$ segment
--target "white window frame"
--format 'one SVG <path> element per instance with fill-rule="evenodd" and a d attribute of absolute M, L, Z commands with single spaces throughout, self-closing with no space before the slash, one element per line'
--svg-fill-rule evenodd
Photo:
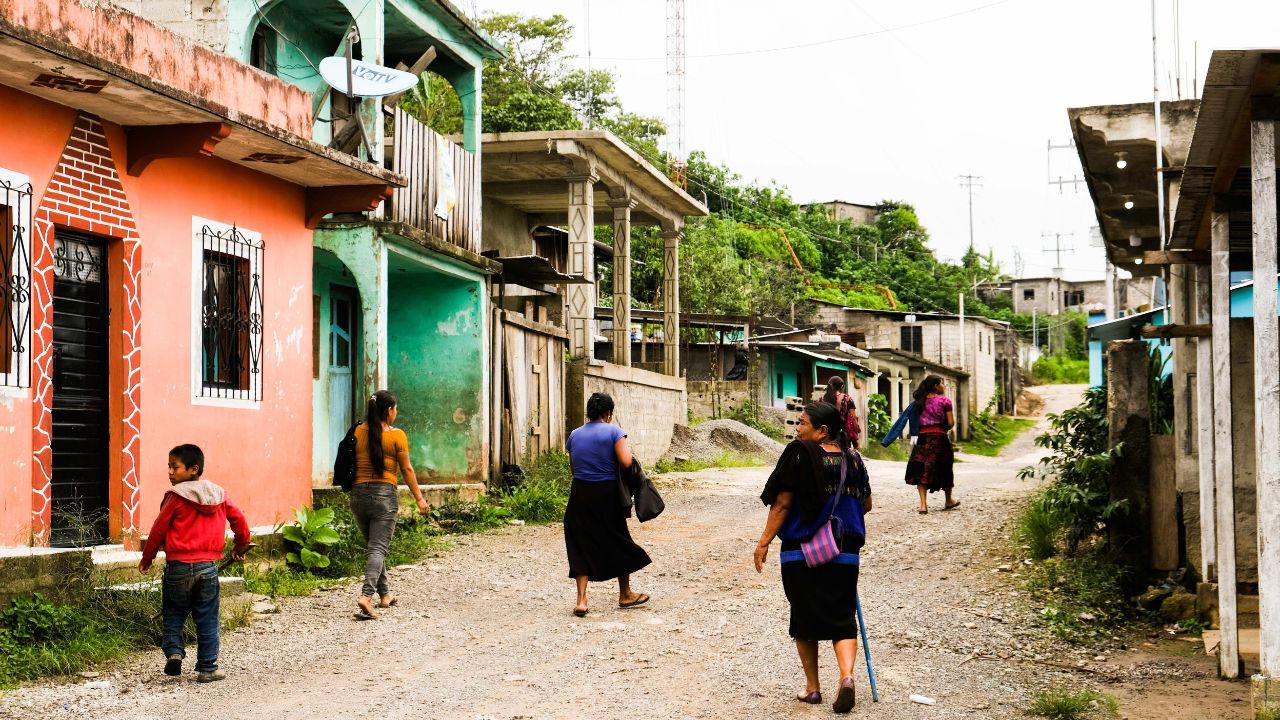
<path fill-rule="evenodd" d="M 261 352 L 266 333 L 265 326 L 259 340 L 260 373 L 250 373 L 248 388 L 229 391 L 242 397 L 211 397 L 205 394 L 215 390 L 205 388 L 203 381 L 203 340 L 202 333 L 204 262 L 204 251 L 209 250 L 226 254 L 226 248 L 207 247 L 202 231 L 206 228 L 218 233 L 229 232 L 234 229 L 258 245 L 263 241 L 261 233 L 238 226 L 193 215 L 192 222 L 191 362 L 191 392 L 193 405 L 258 410 L 262 405 L 262 400 L 250 399 L 254 397 L 262 398 L 262 379 L 265 372 L 265 353 Z M 261 257 L 265 252 L 265 248 L 255 255 L 247 249 L 239 249 L 233 254 L 250 262 L 249 272 L 263 278 Z M 263 322 L 267 321 L 264 297 Z M 226 388 L 217 388 L 217 392 L 227 392 Z"/>
<path fill-rule="evenodd" d="M 17 305 L 19 317 L 25 314 L 28 320 L 23 346 L 27 349 L 23 352 L 14 352 L 8 349 L 8 342 L 0 343 L 0 352 L 11 352 L 10 373 L 0 373 L 0 396 L 9 397 L 29 397 L 31 384 L 32 304 L 32 293 L 28 292 L 27 300 Z M 24 215 L 20 209 L 12 214 L 15 227 L 20 228 L 26 243 L 26 251 L 29 259 L 34 245 L 33 229 L 34 193 L 27 199 L 31 205 L 27 208 L 28 212 Z M 31 184 L 29 176 L 0 167 L 0 180 L 14 187 L 18 187 Z M 31 274 L 29 266 L 15 269 L 30 291 L 31 287 Z"/>

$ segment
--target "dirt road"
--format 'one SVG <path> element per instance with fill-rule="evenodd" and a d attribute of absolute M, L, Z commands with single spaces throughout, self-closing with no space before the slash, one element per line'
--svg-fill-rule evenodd
<path fill-rule="evenodd" d="M 31 718 L 442 718 L 716 718 L 815 717 L 830 714 L 830 706 L 805 706 L 791 699 L 803 682 L 793 646 L 786 635 L 787 608 L 774 561 L 758 576 L 751 568 L 751 553 L 766 514 L 757 498 L 768 468 L 705 471 L 668 477 L 661 484 L 669 509 L 660 519 L 632 530 L 655 563 L 634 579 L 635 588 L 654 597 L 646 607 L 618 610 L 614 584 L 592 586 L 588 617 L 572 617 L 573 587 L 566 570 L 560 526 L 513 528 L 459 539 L 447 555 L 394 571 L 393 582 L 402 602 L 376 623 L 351 621 L 355 587 L 282 602 L 282 612 L 223 638 L 223 666 L 231 676 L 226 682 L 199 686 L 191 673 L 174 680 L 161 675 L 159 651 L 104 672 L 112 687 L 92 690 L 82 679 L 44 682 L 0 698 L 0 717 Z M 1051 672 L 1031 658 L 1092 662 L 1095 651 L 1054 645 L 1031 626 L 1015 580 L 995 567 L 1008 561 L 1004 525 L 1028 486 L 1014 477 L 1017 469 L 1039 458 L 1032 431 L 1016 440 L 1000 459 L 967 457 L 957 466 L 959 510 L 917 515 L 915 489 L 903 484 L 901 463 L 869 462 L 877 506 L 868 519 L 869 536 L 860 583 L 881 699 L 873 708 L 862 661 L 855 716 L 1020 718 L 1030 690 L 1049 681 Z M 1048 411 L 1064 409 L 1078 400 L 1080 387 L 1053 387 L 1045 391 Z M 833 690 L 837 680 L 832 655 L 823 650 L 824 687 Z M 938 704 L 929 708 L 908 701 L 912 692 L 934 697 Z"/>

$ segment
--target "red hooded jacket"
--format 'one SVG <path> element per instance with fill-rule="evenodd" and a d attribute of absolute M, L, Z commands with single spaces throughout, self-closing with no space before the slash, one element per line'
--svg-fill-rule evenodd
<path fill-rule="evenodd" d="M 225 491 L 213 482 L 201 479 L 179 483 L 166 493 L 158 516 L 153 525 L 143 550 L 143 562 L 149 564 L 163 546 L 168 560 L 191 563 L 217 561 L 222 557 L 225 547 L 225 529 L 229 523 L 235 538 L 235 550 L 238 554 L 246 549 L 250 540 L 249 528 L 243 513 L 225 497 Z"/>

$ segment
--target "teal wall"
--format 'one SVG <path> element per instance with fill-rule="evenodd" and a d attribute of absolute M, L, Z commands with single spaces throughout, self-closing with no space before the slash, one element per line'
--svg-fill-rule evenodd
<path fill-rule="evenodd" d="M 314 251 L 313 272 L 313 294 L 319 301 L 314 301 L 318 316 L 318 334 L 312 341 L 318 345 L 317 364 L 313 372 L 313 484 L 324 485 L 330 475 L 337 448 L 332 441 L 333 429 L 343 423 L 331 417 L 330 381 L 331 339 L 329 329 L 331 320 L 332 290 L 335 286 L 349 288 L 356 302 L 355 309 L 359 312 L 360 302 L 355 279 L 336 257 L 330 253 L 318 249 Z M 362 398 L 368 394 L 361 376 L 364 352 L 360 336 L 360 323 L 357 319 L 354 340 L 354 365 L 352 370 L 355 374 L 353 398 Z M 357 420 L 363 406 L 357 407 L 357 400 L 351 402 L 352 418 Z"/>
<path fill-rule="evenodd" d="M 771 399 L 775 404 L 780 402 L 783 397 L 800 395 L 800 386 L 799 381 L 802 374 L 810 374 L 809 363 L 786 351 L 778 351 L 773 354 L 769 383 L 771 390 Z M 780 375 L 782 384 L 778 385 Z"/>
<path fill-rule="evenodd" d="M 450 482 L 482 478 L 486 465 L 483 414 L 485 367 L 482 300 L 483 280 L 469 281 L 415 264 L 401 264 L 391 267 L 388 286 L 387 341 L 388 386 L 399 396 L 399 415 L 396 425 L 408 433 L 411 459 L 421 479 L 429 476 Z"/>

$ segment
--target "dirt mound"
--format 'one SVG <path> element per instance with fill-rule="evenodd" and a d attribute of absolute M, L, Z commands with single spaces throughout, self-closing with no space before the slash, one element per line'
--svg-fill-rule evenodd
<path fill-rule="evenodd" d="M 705 462 L 713 462 L 725 454 L 741 457 L 755 457 L 767 461 L 775 460 L 781 453 L 784 446 L 755 429 L 734 420 L 721 419 L 709 421 L 692 428 L 676 424 L 670 446 L 664 458 L 673 461 L 682 459 Z"/>
<path fill-rule="evenodd" d="M 1019 395 L 1015 403 L 1015 412 L 1018 417 L 1035 417 L 1040 415 L 1043 411 L 1045 403 L 1044 399 L 1038 394 L 1024 389 Z"/>

